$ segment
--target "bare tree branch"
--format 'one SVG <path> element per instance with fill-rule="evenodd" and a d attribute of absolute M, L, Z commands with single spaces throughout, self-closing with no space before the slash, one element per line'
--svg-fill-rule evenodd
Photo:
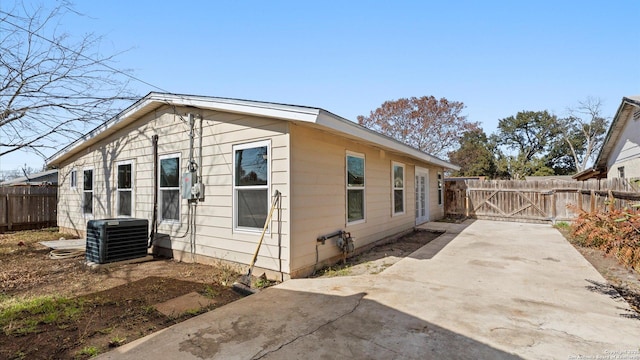
<path fill-rule="evenodd" d="M 560 127 L 563 138 L 566 144 L 570 147 L 577 172 L 585 170 L 590 163 L 595 159 L 603 143 L 605 134 L 608 127 L 609 120 L 602 115 L 602 101 L 597 98 L 588 97 L 586 100 L 578 102 L 578 106 L 568 108 L 567 111 L 570 116 L 559 122 Z"/>
<path fill-rule="evenodd" d="M 138 97 L 128 91 L 127 74 L 111 66 L 116 55 L 104 56 L 97 52 L 102 38 L 93 34 L 88 34 L 74 41 L 72 37 L 58 29 L 60 19 L 68 15 L 78 15 L 67 1 L 56 2 L 55 8 L 31 7 L 17 0 L 10 11 L 0 11 L 0 156 L 22 149 L 29 149 L 37 153 L 37 149 L 56 148 L 116 114 L 123 100 L 129 101 Z"/>

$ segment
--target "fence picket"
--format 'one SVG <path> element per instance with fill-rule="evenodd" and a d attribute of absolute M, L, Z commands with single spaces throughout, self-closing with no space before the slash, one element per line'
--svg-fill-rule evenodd
<path fill-rule="evenodd" d="M 445 182 L 445 215 L 450 216 L 463 216 L 482 219 L 488 219 L 510 221 L 543 222 L 570 221 L 576 218 L 580 211 L 588 211 L 622 209 L 636 203 L 640 202 L 640 194 L 638 190 L 637 181 L 624 179 L 611 179 L 607 180 L 582 182 L 557 180 L 545 181 L 491 180 L 469 180 L 461 181 L 449 180 Z"/>
<path fill-rule="evenodd" d="M 10 186 L 6 187 L 0 187 L 0 197 L 4 200 L 0 202 L 0 233 L 7 231 L 33 229 L 53 226 L 57 226 L 57 187 L 51 186 Z"/>

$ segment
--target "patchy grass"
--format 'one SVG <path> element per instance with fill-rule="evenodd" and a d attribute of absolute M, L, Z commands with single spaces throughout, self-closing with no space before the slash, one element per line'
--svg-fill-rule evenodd
<path fill-rule="evenodd" d="M 350 264 L 345 264 L 347 265 L 338 265 L 330 266 L 326 268 L 322 269 L 318 272 L 318 276 L 321 277 L 328 277 L 347 276 L 351 274 Z"/>
<path fill-rule="evenodd" d="M 213 299 L 219 296 L 220 295 L 220 291 L 218 288 L 214 288 L 211 286 L 207 285 L 202 292 L 202 295 L 210 299 Z"/>
<path fill-rule="evenodd" d="M 76 319 L 83 310 L 84 301 L 79 299 L 58 298 L 46 296 L 29 299 L 25 299 L 19 300 L 15 299 L 7 300 L 0 304 L 0 327 L 5 335 L 25 335 L 43 331 L 45 330 L 37 325 L 52 324 L 63 328 L 67 323 Z"/>
<path fill-rule="evenodd" d="M 560 230 L 569 231 L 571 228 L 571 224 L 568 222 L 564 221 L 560 221 L 555 224 L 554 227 Z"/>
<path fill-rule="evenodd" d="M 126 337 L 114 336 L 111 339 L 110 337 L 109 346 L 110 347 L 117 347 L 125 343 L 126 343 Z"/>
<path fill-rule="evenodd" d="M 48 257 L 49 249 L 37 242 L 73 237 L 51 229 L 0 234 L 0 345 L 0 359 L 87 359 L 133 340 L 241 298 L 230 287 L 219 285 L 238 276 L 229 265 L 222 268 L 200 264 L 190 264 L 167 260 L 160 260 L 135 264 L 118 265 L 96 271 L 84 267 L 84 258 L 60 259 L 53 260 Z M 199 309 L 194 309 L 176 317 L 168 317 L 156 310 L 156 305 L 191 292 L 197 292 L 216 299 L 215 303 Z"/>
<path fill-rule="evenodd" d="M 265 277 L 258 277 L 253 283 L 253 287 L 260 289 L 266 288 L 278 284 L 276 283 L 278 282 L 269 280 Z"/>
<path fill-rule="evenodd" d="M 82 357 L 95 357 L 100 354 L 100 352 L 98 348 L 94 346 L 86 346 L 80 351 L 79 351 L 78 355 Z"/>

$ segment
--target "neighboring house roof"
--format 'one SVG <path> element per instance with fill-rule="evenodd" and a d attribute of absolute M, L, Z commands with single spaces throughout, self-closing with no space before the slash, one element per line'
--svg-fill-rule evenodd
<path fill-rule="evenodd" d="M 382 149 L 396 151 L 422 161 L 453 170 L 460 170 L 459 166 L 450 163 L 411 147 L 393 139 L 319 108 L 225 98 L 151 92 L 146 96 L 136 102 L 116 116 L 102 124 L 56 153 L 46 160 L 47 166 L 55 166 L 82 150 L 114 133 L 137 120 L 145 114 L 164 105 L 177 106 L 188 106 L 205 109 L 249 115 L 311 124 L 338 133 L 346 137 L 367 142 Z"/>
<path fill-rule="evenodd" d="M 20 177 L 2 182 L 0 182 L 0 186 L 23 185 L 40 185 L 44 183 L 48 183 L 52 184 L 57 185 L 58 181 L 58 169 L 53 169 L 42 172 L 30 174 L 26 177 Z"/>
<path fill-rule="evenodd" d="M 627 123 L 632 117 L 630 114 L 635 108 L 640 107 L 640 96 L 630 96 L 628 97 L 623 97 L 621 104 L 618 109 L 609 128 L 602 147 L 592 168 L 583 171 L 573 175 L 573 178 L 579 180 L 586 180 L 592 178 L 603 178 L 607 176 L 607 162 L 619 139 Z"/>
<path fill-rule="evenodd" d="M 448 182 L 460 181 L 473 180 L 479 180 L 483 181 L 486 180 L 486 176 L 463 176 L 459 177 L 445 177 L 445 181 Z"/>
<path fill-rule="evenodd" d="M 553 175 L 549 176 L 525 176 L 525 181 L 547 181 L 551 180 L 558 181 L 574 181 L 571 175 Z"/>

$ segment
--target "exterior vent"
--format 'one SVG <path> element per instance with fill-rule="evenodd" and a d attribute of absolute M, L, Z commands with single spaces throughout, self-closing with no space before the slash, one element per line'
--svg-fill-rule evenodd
<path fill-rule="evenodd" d="M 640 120 L 640 109 L 638 110 L 636 110 L 633 114 L 633 120 L 638 121 L 636 120 Z"/>
<path fill-rule="evenodd" d="M 148 228 L 148 220 L 144 219 L 103 219 L 101 220 L 90 220 L 87 224 L 86 247 L 86 261 L 101 264 L 144 257 L 147 255 Z"/>

